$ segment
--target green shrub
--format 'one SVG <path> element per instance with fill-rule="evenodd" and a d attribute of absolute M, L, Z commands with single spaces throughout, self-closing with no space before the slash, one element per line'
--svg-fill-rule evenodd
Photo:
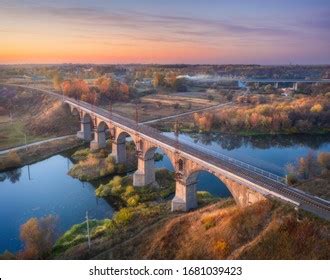
<path fill-rule="evenodd" d="M 114 176 L 112 180 L 111 179 L 110 183 L 112 187 L 121 186 L 122 184 L 122 177 L 120 176 Z"/>
<path fill-rule="evenodd" d="M 88 154 L 89 156 L 90 150 L 89 148 L 84 148 L 86 149 L 81 149 L 76 151 L 72 156 L 75 160 L 81 160 L 87 158 Z"/>
<path fill-rule="evenodd" d="M 116 165 L 116 169 L 117 173 L 122 174 L 122 173 L 126 173 L 127 169 L 126 165 L 121 163 L 122 164 L 118 164 Z"/>
<path fill-rule="evenodd" d="M 202 221 L 201 221 L 205 228 L 207 230 L 215 226 L 216 225 L 215 216 L 207 216 L 203 218 Z"/>
<path fill-rule="evenodd" d="M 127 208 L 123 208 L 115 214 L 113 219 L 116 224 L 119 225 L 125 225 L 129 223 L 133 217 L 133 215 L 131 211 Z"/>
<path fill-rule="evenodd" d="M 135 192 L 135 190 L 133 186 L 130 185 L 126 187 L 126 190 L 124 195 L 127 197 L 128 197 L 132 196 Z"/>
<path fill-rule="evenodd" d="M 106 185 L 101 184 L 95 191 L 96 192 L 96 196 L 101 197 L 106 197 L 110 195 L 111 193 L 111 188 L 108 184 Z"/>
<path fill-rule="evenodd" d="M 100 177 L 103 177 L 107 175 L 107 171 L 108 172 L 106 168 L 101 168 L 99 173 Z"/>
<path fill-rule="evenodd" d="M 99 149 L 98 156 L 101 158 L 106 158 L 110 156 L 109 154 L 108 156 L 108 151 L 105 149 L 101 149 L 100 151 Z"/>
<path fill-rule="evenodd" d="M 197 194 L 197 199 L 199 203 L 208 203 L 216 201 L 218 198 L 213 196 L 212 194 L 206 191 L 198 191 Z"/>
<path fill-rule="evenodd" d="M 130 207 L 134 207 L 138 205 L 139 203 L 140 198 L 139 195 L 135 195 L 131 197 L 127 200 L 127 205 Z"/>
<path fill-rule="evenodd" d="M 117 196 L 119 196 L 122 192 L 124 188 L 120 185 L 118 186 L 112 186 L 111 189 L 111 194 Z"/>
<path fill-rule="evenodd" d="M 83 242 L 87 242 L 87 226 L 86 222 L 74 225 L 59 238 L 56 243 L 54 247 L 54 252 L 57 253 L 64 251 L 71 247 Z M 113 221 L 109 219 L 102 220 L 89 220 L 90 235 L 92 239 L 98 236 L 102 235 L 106 233 L 112 233 L 115 227 Z"/>

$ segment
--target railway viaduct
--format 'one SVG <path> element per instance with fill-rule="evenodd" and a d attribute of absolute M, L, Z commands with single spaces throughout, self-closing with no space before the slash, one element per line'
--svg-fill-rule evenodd
<path fill-rule="evenodd" d="M 213 174 L 225 183 L 236 202 L 240 206 L 246 206 L 269 197 L 275 197 L 330 220 L 330 211 L 329 202 L 299 191 L 286 185 L 284 178 L 228 157 L 213 154 L 200 148 L 196 148 L 163 135 L 157 130 L 146 125 L 137 123 L 129 119 L 83 102 L 65 98 L 64 102 L 69 105 L 73 114 L 79 115 L 81 123 L 81 128 L 77 135 L 80 138 L 90 142 L 91 149 L 97 149 L 106 147 L 106 137 L 108 133 L 111 143 L 113 156 L 117 163 L 126 163 L 126 138 L 130 137 L 134 141 L 138 158 L 138 167 L 133 176 L 133 183 L 136 187 L 140 186 L 151 185 L 155 183 L 155 173 L 154 158 L 155 152 L 159 147 L 168 156 L 175 170 L 175 177 L 176 183 L 175 196 L 172 201 L 172 211 L 187 211 L 197 207 L 196 185 L 197 181 L 197 176 L 200 171 L 206 171 Z"/>
<path fill-rule="evenodd" d="M 245 163 L 211 151 L 200 146 L 196 147 L 177 141 L 164 135 L 159 131 L 144 124 L 138 123 L 129 119 L 84 102 L 65 97 L 51 91 L 24 85 L 3 84 L 7 86 L 21 87 L 49 94 L 62 99 L 70 108 L 72 113 L 80 116 L 81 128 L 77 135 L 81 139 L 90 142 L 91 149 L 97 149 L 105 147 L 108 134 L 112 147 L 112 154 L 118 163 L 126 163 L 126 138 L 131 137 L 135 144 L 138 158 L 138 167 L 133 176 L 133 182 L 136 187 L 155 184 L 155 175 L 154 156 L 157 148 L 161 148 L 171 161 L 175 171 L 176 188 L 174 197 L 172 201 L 172 211 L 187 211 L 197 207 L 196 186 L 197 175 L 201 171 L 206 171 L 213 174 L 226 184 L 236 202 L 240 206 L 246 206 L 269 197 L 279 199 L 293 205 L 298 208 L 306 210 L 330 221 L 330 202 L 301 191 L 287 185 L 284 178 Z"/>

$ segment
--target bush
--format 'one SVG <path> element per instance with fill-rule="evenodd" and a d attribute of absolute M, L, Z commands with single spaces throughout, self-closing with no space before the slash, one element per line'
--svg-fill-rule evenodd
<path fill-rule="evenodd" d="M 20 238 L 24 244 L 24 248 L 19 254 L 19 258 L 24 259 L 41 259 L 47 256 L 51 252 L 53 245 L 55 241 L 55 231 L 57 223 L 56 217 L 49 215 L 49 216 L 37 219 L 38 218 L 33 218 L 29 219 L 26 223 L 21 226 L 20 231 Z"/>
<path fill-rule="evenodd" d="M 228 253 L 229 252 L 229 248 L 228 243 L 224 240 L 219 240 L 221 241 L 217 241 L 214 246 L 215 251 L 217 251 L 220 255 L 221 257 L 225 257 Z"/>
<path fill-rule="evenodd" d="M 138 205 L 139 203 L 140 198 L 139 195 L 135 195 L 131 197 L 127 200 L 127 205 L 130 207 L 134 207 Z"/>
<path fill-rule="evenodd" d="M 126 165 L 121 163 L 122 164 L 117 164 L 117 169 L 116 169 L 118 174 L 126 173 L 127 169 Z"/>
<path fill-rule="evenodd" d="M 290 174 L 287 175 L 287 184 L 290 185 L 294 185 L 299 182 L 298 181 L 298 180 L 295 174 L 290 173 Z"/>
<path fill-rule="evenodd" d="M 54 252 L 57 253 L 64 251 L 71 247 L 83 242 L 87 242 L 87 226 L 86 222 L 82 222 L 84 223 L 74 225 L 59 238 L 56 243 L 54 247 Z M 92 239 L 101 235 L 106 234 L 111 234 L 115 230 L 115 226 L 113 221 L 109 219 L 102 220 L 89 220 L 90 235 Z"/>
<path fill-rule="evenodd" d="M 216 225 L 215 216 L 207 216 L 203 218 L 202 221 L 201 221 L 207 231 L 210 228 L 214 227 Z"/>
<path fill-rule="evenodd" d="M 127 208 L 123 208 L 115 214 L 113 219 L 116 224 L 119 225 L 126 225 L 130 222 L 133 217 L 133 215 L 131 211 Z"/>
<path fill-rule="evenodd" d="M 126 187 L 125 196 L 128 197 L 129 197 L 135 193 L 135 190 L 133 186 L 130 185 Z"/>
<path fill-rule="evenodd" d="M 90 152 L 90 149 L 88 148 L 84 148 L 86 149 L 81 149 L 76 151 L 72 156 L 72 158 L 76 159 L 74 160 L 79 160 L 86 159 Z"/>
<path fill-rule="evenodd" d="M 115 176 L 110 182 L 110 183 L 112 186 L 113 187 L 117 187 L 122 185 L 122 177 L 118 176 Z"/>
<path fill-rule="evenodd" d="M 109 185 L 105 185 L 101 184 L 95 191 L 96 192 L 96 196 L 101 197 L 106 197 L 110 195 L 111 193 L 111 187 Z"/>
<path fill-rule="evenodd" d="M 315 105 L 311 107 L 310 111 L 313 113 L 319 113 L 323 110 L 323 106 L 320 104 L 315 104 Z"/>
<path fill-rule="evenodd" d="M 112 186 L 111 189 L 111 194 L 115 196 L 118 196 L 122 193 L 123 189 L 121 185 L 117 186 Z"/>
<path fill-rule="evenodd" d="M 323 152 L 319 154 L 317 160 L 320 166 L 325 169 L 330 170 L 330 152 L 326 153 L 328 152 Z"/>

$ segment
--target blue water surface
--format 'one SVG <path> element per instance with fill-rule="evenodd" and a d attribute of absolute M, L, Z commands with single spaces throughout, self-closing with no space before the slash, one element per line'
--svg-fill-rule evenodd
<path fill-rule="evenodd" d="M 19 237 L 19 227 L 32 217 L 42 217 L 50 214 L 58 216 L 59 232 L 63 232 L 75 224 L 83 222 L 88 210 L 90 217 L 100 219 L 112 216 L 114 210 L 108 202 L 95 196 L 95 187 L 89 183 L 85 183 L 66 175 L 72 163 L 68 157 L 63 155 L 57 155 L 32 165 L 6 172 L 0 173 L 0 253 L 6 250 L 16 252 L 20 250 L 22 246 Z M 246 137 L 212 133 L 214 134 L 183 134 L 179 135 L 179 141 L 183 142 L 224 154 L 256 166 L 279 175 L 284 175 L 286 165 L 297 161 L 301 156 L 305 156 L 311 152 L 316 154 L 322 151 L 330 152 L 330 141 L 329 136 L 302 135 L 292 136 L 262 136 Z M 219 197 L 226 197 L 231 196 L 226 186 L 215 176 L 206 172 L 199 172 L 197 187 L 199 191 L 205 190 Z M 156 162 L 156 167 L 174 170 L 170 160 L 165 155 L 162 161 Z M 164 133 L 170 137 L 174 137 L 173 133 Z"/>
<path fill-rule="evenodd" d="M 41 217 L 49 215 L 54 215 L 58 217 L 58 226 L 59 232 L 63 232 L 68 229 L 74 224 L 84 222 L 87 210 L 90 217 L 99 219 L 112 216 L 113 209 L 104 199 L 100 199 L 95 196 L 95 188 L 89 183 L 84 183 L 67 175 L 68 169 L 71 164 L 69 159 L 61 155 L 57 155 L 50 158 L 28 166 L 8 172 L 0 173 L 1 180 L 0 185 L 0 252 L 7 250 L 14 252 L 20 251 L 22 245 L 19 239 L 19 227 L 32 217 Z"/>

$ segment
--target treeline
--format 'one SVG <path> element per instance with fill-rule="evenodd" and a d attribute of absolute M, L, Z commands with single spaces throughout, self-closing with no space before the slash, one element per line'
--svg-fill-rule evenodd
<path fill-rule="evenodd" d="M 195 113 L 194 118 L 195 124 L 200 130 L 207 131 L 214 129 L 224 132 L 229 132 L 280 133 L 299 133 L 326 132 L 330 131 L 330 99 L 328 94 L 325 96 L 321 95 L 314 97 L 305 97 L 289 101 L 275 101 L 270 104 L 259 104 L 254 106 L 248 105 L 222 109 L 215 113 Z"/>
<path fill-rule="evenodd" d="M 85 81 L 81 79 L 70 79 L 62 81 L 55 78 L 53 80 L 55 88 L 63 92 L 63 94 L 71 98 L 78 99 L 93 104 L 98 105 L 102 103 L 102 101 L 116 100 L 117 101 L 127 101 L 133 96 L 133 92 L 131 88 L 125 83 L 121 82 L 117 80 L 112 77 L 102 76 L 95 80 L 94 84 L 90 85 Z"/>

